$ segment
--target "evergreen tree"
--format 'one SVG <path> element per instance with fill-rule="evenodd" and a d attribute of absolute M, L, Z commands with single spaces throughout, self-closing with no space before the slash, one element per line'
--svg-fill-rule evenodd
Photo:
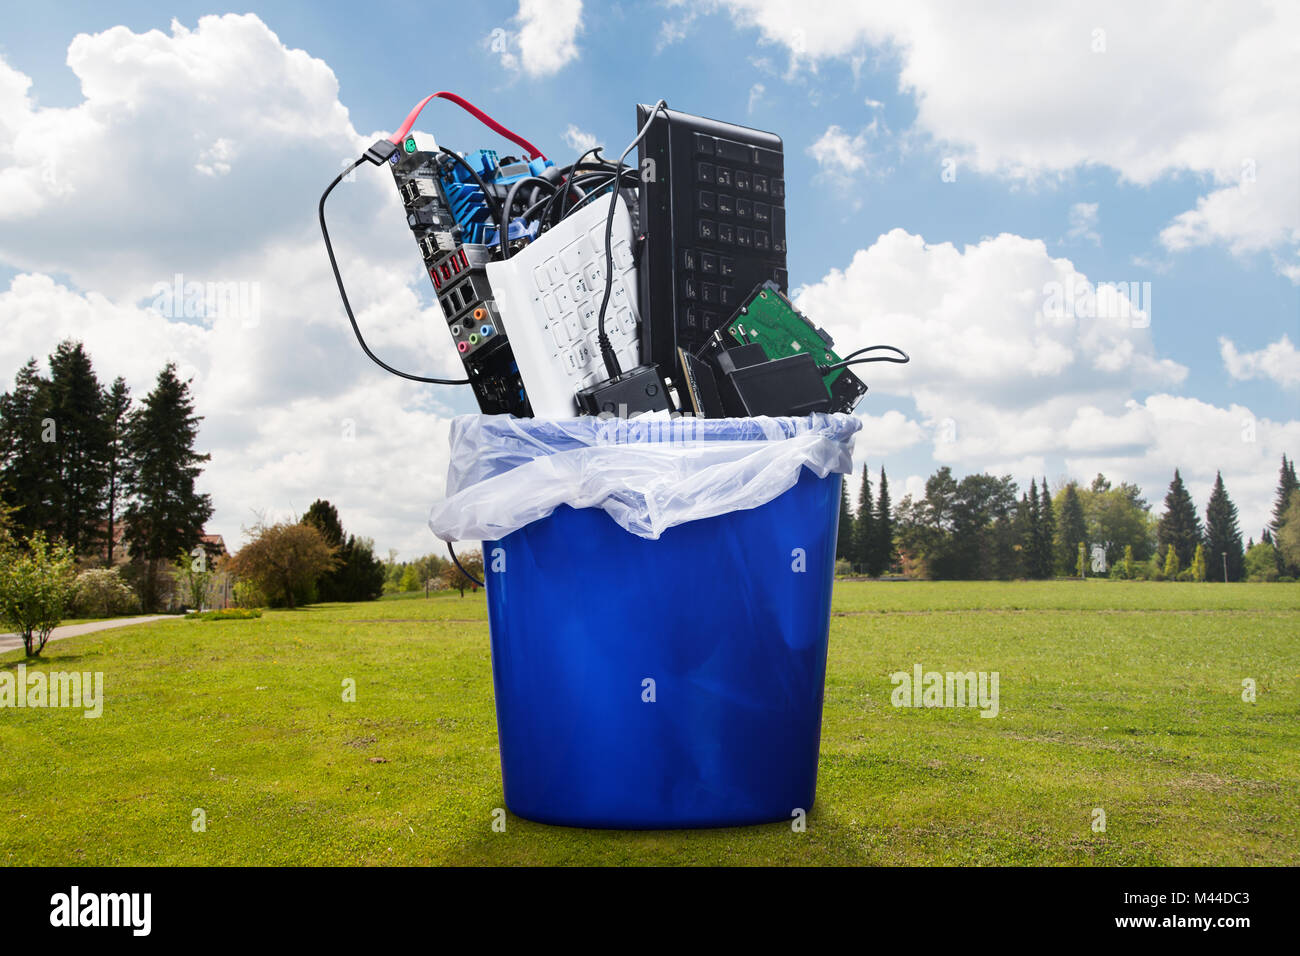
<path fill-rule="evenodd" d="M 1300 487 L 1300 483 L 1297 479 L 1294 460 L 1289 461 L 1284 453 L 1282 460 L 1272 519 L 1267 528 L 1271 535 L 1275 535 L 1281 525 L 1283 518 L 1291 499 L 1291 495 Z"/>
<path fill-rule="evenodd" d="M 1044 477 L 1040 492 L 1039 525 L 1039 532 L 1036 539 L 1037 577 L 1045 579 L 1052 577 L 1054 572 L 1054 559 L 1053 552 L 1056 521 L 1051 497 L 1048 490 L 1046 477 Z"/>
<path fill-rule="evenodd" d="M 851 560 L 854 538 L 854 523 L 846 487 L 841 479 L 841 488 L 839 520 L 836 549 L 836 560 Z"/>
<path fill-rule="evenodd" d="M 1176 547 L 1171 546 L 1166 549 L 1166 557 L 1164 565 L 1163 575 L 1167 580 L 1176 581 L 1180 572 L 1180 564 Z"/>
<path fill-rule="evenodd" d="M 50 411 L 50 383 L 40 372 L 35 358 L 31 358 L 16 374 L 14 390 L 0 397 L 0 492 L 5 506 L 11 509 L 15 536 L 25 537 L 38 530 L 50 535 L 57 532 L 58 525 L 56 444 L 59 428 Z"/>
<path fill-rule="evenodd" d="M 328 501 L 317 499 L 303 516 L 302 522 L 316 527 L 329 547 L 335 551 L 337 558 L 335 566 L 321 574 L 316 583 L 317 600 L 326 602 L 375 600 L 382 594 L 385 575 L 385 565 L 374 556 L 372 541 L 345 534 L 336 508 Z M 421 568 L 421 579 L 425 581 L 436 575 Z"/>
<path fill-rule="evenodd" d="M 853 546 L 850 561 L 855 571 L 861 573 L 870 573 L 871 556 L 875 543 L 875 532 L 871 483 L 868 470 L 864 463 L 862 474 L 857 512 L 855 520 Z"/>
<path fill-rule="evenodd" d="M 1070 575 L 1075 565 L 1078 545 L 1086 541 L 1086 520 L 1076 482 L 1069 482 L 1062 493 L 1060 516 L 1056 531 L 1056 540 L 1057 570 L 1064 575 Z"/>
<path fill-rule="evenodd" d="M 1191 572 L 1190 576 L 1193 581 L 1202 582 L 1206 581 L 1207 571 L 1205 551 L 1203 543 L 1198 542 L 1196 546 L 1190 570 Z"/>
<path fill-rule="evenodd" d="M 1238 522 L 1238 512 L 1235 505 L 1228 496 L 1220 473 L 1218 473 L 1207 507 L 1205 526 L 1205 536 L 1208 580 L 1216 580 L 1241 581 L 1244 575 L 1244 552 Z M 1226 576 L 1224 569 L 1226 553 Z"/>
<path fill-rule="evenodd" d="M 1027 525 L 1024 529 L 1025 536 L 1022 544 L 1026 576 L 1032 579 L 1041 578 L 1043 569 L 1041 501 L 1038 492 L 1036 479 L 1031 479 L 1031 486 L 1027 495 L 1028 515 Z"/>
<path fill-rule="evenodd" d="M 107 436 L 105 475 L 106 559 L 109 566 L 113 564 L 118 513 L 122 503 L 123 481 L 128 468 L 127 429 L 131 407 L 131 397 L 124 378 L 118 377 L 107 392 L 104 408 L 104 419 Z"/>
<path fill-rule="evenodd" d="M 1032 576 L 1028 554 L 1025 543 L 1032 537 L 1029 500 L 1027 494 L 1023 494 L 1016 504 L 1014 512 L 1011 517 L 1012 536 L 1015 543 L 1016 558 L 1013 576 L 1027 578 Z"/>
<path fill-rule="evenodd" d="M 159 375 L 154 388 L 129 418 L 127 440 L 131 465 L 124 486 L 131 500 L 125 511 L 126 539 L 133 561 L 140 563 L 143 573 L 139 589 L 142 603 L 148 611 L 157 607 L 159 599 L 159 570 L 179 553 L 191 551 L 200 540 L 203 528 L 213 510 L 209 495 L 197 493 L 195 483 L 210 455 L 196 453 L 193 448 L 202 416 L 196 416 L 188 384 L 178 378 L 174 364 L 169 362 Z"/>
<path fill-rule="evenodd" d="M 1157 533 L 1158 542 L 1162 549 L 1174 548 L 1177 553 L 1177 563 L 1180 568 L 1190 566 L 1196 546 L 1202 540 L 1202 531 L 1199 518 L 1190 495 L 1187 491 L 1177 468 L 1164 502 L 1165 510 L 1159 522 Z"/>
<path fill-rule="evenodd" d="M 50 414 L 58 431 L 55 443 L 57 534 L 76 554 L 85 554 L 98 543 L 99 527 L 105 513 L 109 437 L 104 413 L 105 393 L 95 374 L 91 360 L 80 342 L 63 341 L 50 357 Z"/>
<path fill-rule="evenodd" d="M 893 564 L 895 555 L 894 536 L 894 523 L 891 508 L 891 503 L 886 474 L 882 466 L 873 524 L 873 545 L 869 559 L 869 573 L 873 576 L 879 576 L 888 573 Z"/>

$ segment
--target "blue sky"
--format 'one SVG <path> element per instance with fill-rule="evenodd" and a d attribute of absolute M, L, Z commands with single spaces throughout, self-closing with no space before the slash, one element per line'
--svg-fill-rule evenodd
<path fill-rule="evenodd" d="M 839 11 L 834 4 L 752 0 L 697 4 L 542 3 L 437 6 L 268 3 L 217 31 L 199 18 L 226 12 L 203 3 L 145 4 L 26 6 L 10 11 L 0 49 L 11 93 L 0 93 L 0 317 L 16 331 L 0 354 L 4 386 L 27 355 L 47 353 L 63 333 L 86 337 L 103 375 L 126 374 L 139 391 L 166 356 L 193 371 L 212 452 L 217 529 L 234 540 L 255 514 L 301 512 L 316 495 L 335 500 L 352 529 L 409 554 L 430 548 L 421 514 L 442 491 L 447 416 L 473 410 L 469 397 L 382 381 L 349 343 L 313 228 L 315 199 L 344 157 L 434 89 L 458 91 L 562 161 L 584 133 L 618 152 L 633 134 L 634 104 L 664 97 L 672 107 L 771 130 L 786 141 L 790 275 L 801 305 L 847 349 L 881 340 L 908 347 L 914 365 L 871 375 L 857 460 L 886 465 L 899 496 L 939 465 L 1088 480 L 1096 469 L 1141 483 L 1155 504 L 1180 465 L 1201 507 L 1218 467 L 1243 512 L 1243 531 L 1258 536 L 1282 453 L 1300 452 L 1300 285 L 1300 61 L 1294 12 L 1263 3 L 1248 13 L 1181 18 L 1119 4 L 1004 7 L 975 16 L 954 8 Z M 430 298 L 388 185 L 370 170 L 339 199 L 340 226 L 353 238 L 348 278 L 390 354 L 408 365 L 455 371 L 449 347 L 428 335 Z M 1075 273 L 1082 282 L 1150 282 L 1150 315 L 1131 329 L 1041 319 L 1044 284 Z M 219 316 L 151 316 L 152 287 L 181 271 L 188 279 L 257 282 L 267 314 L 254 330 L 225 334 Z M 419 125 L 458 150 L 502 144 L 454 107 L 433 103 Z M 29 150 L 35 130 L 95 150 L 114 177 L 71 158 L 40 179 Z M 55 223 L 87 205 L 92 234 L 66 241 Z M 182 67 L 159 64 L 177 48 Z"/>

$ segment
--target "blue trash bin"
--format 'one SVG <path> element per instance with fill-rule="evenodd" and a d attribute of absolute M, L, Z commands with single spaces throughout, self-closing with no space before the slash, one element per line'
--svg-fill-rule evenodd
<path fill-rule="evenodd" d="M 492 663 L 506 805 L 517 816 L 549 824 L 632 829 L 732 826 L 790 819 L 796 810 L 811 811 L 815 793 L 841 483 L 840 473 L 819 477 L 805 466 L 792 487 L 764 504 L 670 527 L 655 541 L 629 534 L 601 509 L 560 506 L 540 519 L 484 545 Z"/>

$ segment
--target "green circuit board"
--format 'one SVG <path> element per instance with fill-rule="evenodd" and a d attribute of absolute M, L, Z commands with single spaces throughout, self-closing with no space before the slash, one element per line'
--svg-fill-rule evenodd
<path fill-rule="evenodd" d="M 751 297 L 721 330 L 737 344 L 759 344 L 769 359 L 777 359 L 806 352 L 812 355 L 815 363 L 820 366 L 832 365 L 840 360 L 834 350 L 832 339 L 798 311 L 773 283 L 766 283 L 754 291 Z M 850 369 L 838 369 L 823 378 L 835 410 L 851 411 L 868 388 Z"/>

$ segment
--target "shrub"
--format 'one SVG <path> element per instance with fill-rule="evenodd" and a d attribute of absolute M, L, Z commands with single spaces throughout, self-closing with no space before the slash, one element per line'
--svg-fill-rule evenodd
<path fill-rule="evenodd" d="M 187 616 L 189 620 L 210 621 L 235 620 L 245 620 L 262 618 L 262 610 L 237 607 L 194 613 Z"/>
<path fill-rule="evenodd" d="M 116 569 L 92 569 L 81 572 L 75 579 L 72 604 L 75 615 L 83 617 L 109 617 L 139 612 L 141 606 L 139 598 Z"/>
<path fill-rule="evenodd" d="M 232 587 L 232 600 L 236 608 L 243 609 L 255 609 L 265 606 L 267 602 L 264 595 L 258 586 L 251 581 L 239 580 Z"/>
<path fill-rule="evenodd" d="M 61 544 L 50 544 L 40 531 L 28 537 L 25 552 L 9 546 L 0 547 L 0 619 L 22 637 L 24 648 L 28 657 L 39 655 L 48 641 L 51 631 L 57 626 L 71 604 L 75 571 L 75 556 L 70 548 Z"/>

